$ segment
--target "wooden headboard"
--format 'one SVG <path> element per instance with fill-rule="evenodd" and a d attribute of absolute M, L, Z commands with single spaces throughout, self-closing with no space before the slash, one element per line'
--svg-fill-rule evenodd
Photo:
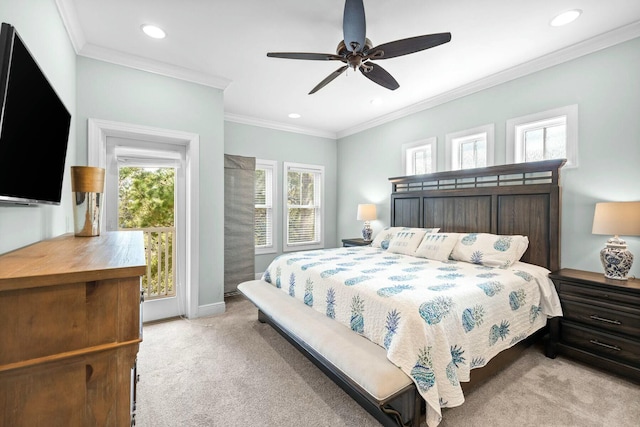
<path fill-rule="evenodd" d="M 526 235 L 529 239 L 529 248 L 520 260 L 542 266 L 552 271 L 560 269 L 560 169 L 566 160 L 550 160 L 538 162 L 523 163 L 394 178 L 390 178 L 392 189 L 390 205 L 392 226 L 419 227 L 437 227 L 446 232 L 472 232 L 508 235 Z"/>

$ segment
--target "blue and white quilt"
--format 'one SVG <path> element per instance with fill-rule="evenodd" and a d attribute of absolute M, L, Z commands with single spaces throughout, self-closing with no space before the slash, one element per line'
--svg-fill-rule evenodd
<path fill-rule="evenodd" d="M 560 303 L 552 283 L 547 276 L 549 271 L 541 267 L 518 262 L 508 269 L 490 267 L 457 261 L 444 262 L 391 253 L 373 247 L 350 247 L 284 254 L 275 259 L 264 273 L 263 279 L 307 305 L 342 323 L 353 330 L 386 349 L 388 359 L 411 377 L 428 406 L 426 423 L 432 427 L 441 422 L 441 408 L 460 406 L 465 400 L 459 383 L 469 381 L 471 369 L 482 367 L 499 352 L 512 346 L 544 326 L 548 317 L 562 315 Z"/>

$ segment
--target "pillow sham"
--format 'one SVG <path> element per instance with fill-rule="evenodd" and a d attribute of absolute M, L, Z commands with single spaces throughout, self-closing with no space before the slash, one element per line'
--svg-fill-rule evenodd
<path fill-rule="evenodd" d="M 529 242 L 527 236 L 515 235 L 498 235 L 486 233 L 469 233 L 467 234 L 461 234 L 451 254 L 451 258 L 455 260 L 462 261 L 494 267 L 507 268 L 519 260 L 527 249 Z"/>
<path fill-rule="evenodd" d="M 378 233 L 370 245 L 373 247 L 381 248 L 385 250 L 388 249 L 389 243 L 390 241 L 398 230 L 402 229 L 402 227 L 386 227 Z"/>
<path fill-rule="evenodd" d="M 425 235 L 422 241 L 416 251 L 415 256 L 440 261 L 447 261 L 454 247 L 458 241 L 460 233 L 431 233 Z"/>
<path fill-rule="evenodd" d="M 425 233 L 437 233 L 440 228 L 422 228 L 400 227 L 386 227 L 378 233 L 372 242 L 370 246 L 380 248 L 384 250 L 388 250 L 391 243 L 399 231 L 400 232 L 410 230 L 421 230 L 425 232 L 421 234 L 424 236 Z M 415 248 L 419 245 L 420 241 L 418 241 Z M 409 254 L 413 256 L 413 253 Z"/>
<path fill-rule="evenodd" d="M 418 246 L 421 242 L 427 231 L 426 229 L 414 228 L 405 228 L 396 232 L 392 239 L 389 241 L 388 252 L 409 255 L 415 255 L 415 252 Z"/>

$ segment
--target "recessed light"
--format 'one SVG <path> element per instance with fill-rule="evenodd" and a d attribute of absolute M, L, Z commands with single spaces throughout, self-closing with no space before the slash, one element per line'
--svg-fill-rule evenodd
<path fill-rule="evenodd" d="M 577 9 L 566 11 L 559 14 L 551 21 L 550 25 L 556 27 L 562 26 L 570 23 L 576 20 L 581 14 L 583 10 Z"/>
<path fill-rule="evenodd" d="M 300 114 L 296 113 L 292 113 L 288 114 L 288 117 L 294 119 L 300 118 L 301 116 Z"/>
<path fill-rule="evenodd" d="M 374 98 L 369 101 L 371 105 L 376 106 L 378 106 L 382 104 L 383 102 L 381 98 Z"/>
<path fill-rule="evenodd" d="M 142 31 L 150 37 L 158 39 L 162 39 L 166 37 L 166 33 L 160 28 L 154 25 L 146 24 L 145 24 L 141 26 Z"/>

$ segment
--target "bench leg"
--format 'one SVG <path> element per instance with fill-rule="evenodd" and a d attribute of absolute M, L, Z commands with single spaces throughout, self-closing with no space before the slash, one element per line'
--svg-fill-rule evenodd
<path fill-rule="evenodd" d="M 261 310 L 258 310 L 258 321 L 262 323 L 267 323 L 266 316 Z"/>

